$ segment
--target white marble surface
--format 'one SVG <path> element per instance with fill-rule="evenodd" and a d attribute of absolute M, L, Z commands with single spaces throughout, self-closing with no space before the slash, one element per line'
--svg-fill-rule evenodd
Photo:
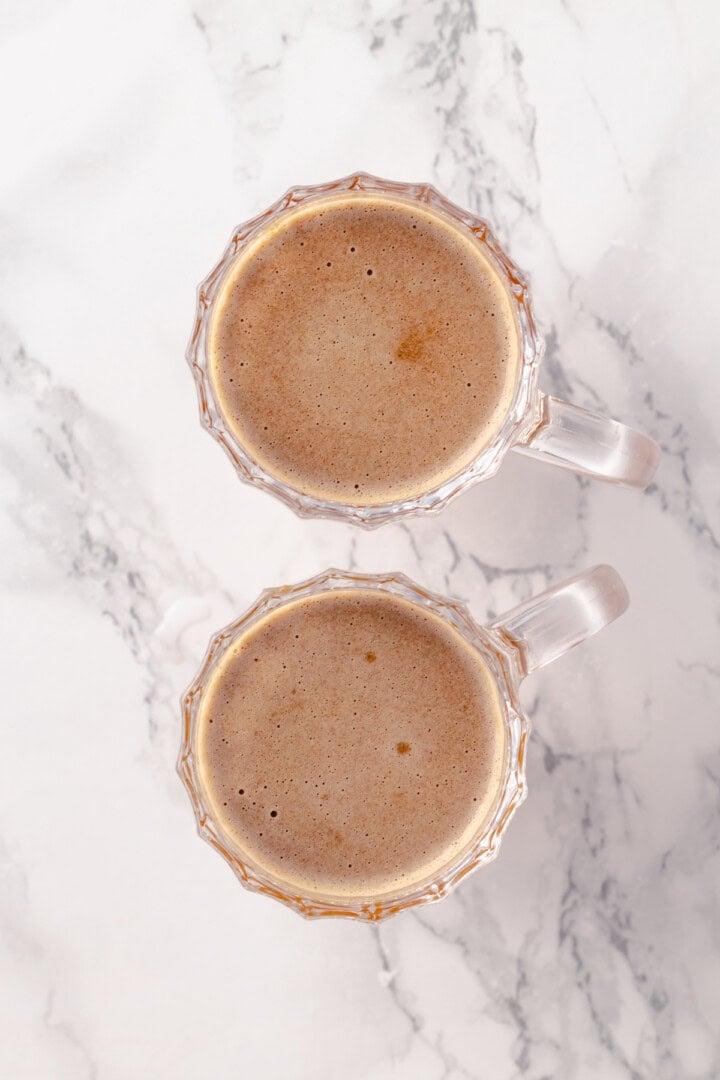
<path fill-rule="evenodd" d="M 720 1076 L 719 882 L 720 726 L 717 416 L 720 394 L 714 302 L 718 289 L 718 5 L 667 0 L 629 4 L 368 0 L 306 2 L 5 0 L 0 3 L 0 302 L 3 742 L 0 758 L 0 1075 L 11 1080 L 229 1080 L 240 1076 L 324 1080 L 503 1080 L 517 1077 L 688 1080 Z M 614 563 L 631 589 L 631 612 L 600 637 L 529 680 L 523 692 L 536 726 L 529 757 L 530 798 L 511 825 L 501 858 L 443 903 L 374 928 L 340 922 L 306 923 L 281 906 L 242 891 L 224 862 L 196 838 L 189 804 L 174 771 L 179 732 L 178 694 L 194 673 L 210 633 L 249 603 L 263 586 L 302 578 L 328 565 L 405 571 L 425 585 L 466 598 L 480 619 L 597 560 Z M 442 516 L 363 534 L 344 526 L 302 522 L 269 498 L 242 485 L 197 421 L 195 392 L 183 359 L 196 287 L 234 226 L 296 183 L 323 181 L 359 168 L 400 179 L 433 181 L 449 196 L 491 218 L 515 259 L 529 271 L 549 344 L 543 387 L 651 431 L 665 448 L 656 484 L 645 494 L 623 491 L 511 456 L 499 477 L 458 499 Z"/>

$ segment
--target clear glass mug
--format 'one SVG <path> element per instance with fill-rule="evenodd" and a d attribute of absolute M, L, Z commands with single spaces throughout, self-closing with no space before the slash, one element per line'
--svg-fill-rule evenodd
<path fill-rule="evenodd" d="M 443 898 L 471 872 L 491 861 L 498 853 L 501 839 L 514 813 L 526 797 L 525 756 L 530 723 L 522 710 L 518 695 L 521 682 L 529 674 L 556 659 L 621 615 L 628 606 L 628 595 L 622 580 L 611 567 L 598 565 L 551 588 L 481 628 L 462 603 L 425 590 L 400 573 L 368 576 L 331 569 L 297 585 L 266 590 L 248 611 L 212 638 L 199 672 L 182 698 L 183 733 L 177 769 L 191 799 L 200 836 L 223 856 L 246 888 L 279 900 L 306 917 L 339 916 L 375 921 L 403 910 Z M 502 781 L 484 821 L 470 843 L 430 879 L 393 894 L 334 897 L 317 893 L 301 895 L 251 861 L 214 816 L 198 763 L 198 718 L 204 691 L 223 656 L 254 623 L 286 603 L 335 589 L 368 589 L 398 595 L 435 613 L 452 625 L 481 656 L 495 680 L 504 715 L 506 749 Z"/>
<path fill-rule="evenodd" d="M 242 479 L 275 495 L 301 516 L 327 517 L 371 528 L 403 515 L 439 510 L 467 487 L 496 473 L 506 453 L 511 449 L 586 475 L 635 488 L 643 488 L 652 480 L 659 458 L 659 447 L 651 438 L 613 420 L 542 393 L 538 386 L 538 373 L 545 345 L 536 328 L 527 280 L 499 245 L 488 223 L 448 201 L 431 186 L 392 182 L 359 173 L 328 184 L 293 188 L 267 210 L 236 228 L 219 262 L 198 288 L 195 323 L 186 355 L 196 382 L 201 423 L 224 449 Z M 515 316 L 521 349 L 521 365 L 513 400 L 494 438 L 466 468 L 423 495 L 381 505 L 349 504 L 320 499 L 289 485 L 263 468 L 240 442 L 225 418 L 213 386 L 207 349 L 208 333 L 224 281 L 247 246 L 282 215 L 306 203 L 336 196 L 344 198 L 365 193 L 385 194 L 422 205 L 447 218 L 482 247 L 508 293 Z"/>

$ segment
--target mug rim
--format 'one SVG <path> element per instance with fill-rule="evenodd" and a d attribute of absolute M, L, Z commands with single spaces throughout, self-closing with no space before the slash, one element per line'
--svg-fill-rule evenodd
<path fill-rule="evenodd" d="M 266 209 L 235 228 L 220 259 L 198 287 L 194 325 L 185 355 L 196 384 L 201 424 L 223 448 L 241 479 L 277 497 L 299 516 L 346 521 L 371 529 L 403 516 L 440 511 L 463 490 L 496 474 L 508 449 L 527 438 L 541 421 L 541 396 L 538 390 L 538 373 L 545 345 L 536 327 L 527 278 L 503 250 L 488 222 L 447 199 L 431 185 L 390 181 L 362 172 L 358 172 L 325 184 L 293 187 Z M 269 225 L 285 213 L 310 202 L 350 193 L 388 194 L 425 205 L 448 218 L 483 247 L 483 252 L 502 280 L 511 302 L 519 336 L 519 373 L 512 401 L 492 441 L 461 470 L 426 492 L 390 502 L 372 505 L 331 501 L 307 493 L 275 475 L 255 459 L 228 424 L 214 388 L 207 349 L 209 329 L 215 303 L 232 268 L 245 249 Z"/>
<path fill-rule="evenodd" d="M 306 917 L 341 916 L 375 922 L 412 907 L 437 901 L 454 889 L 468 874 L 496 858 L 507 824 L 526 796 L 525 756 L 530 724 L 519 703 L 517 691 L 521 676 L 516 650 L 495 631 L 478 625 L 462 601 L 427 590 L 400 572 L 365 574 L 331 568 L 299 583 L 264 590 L 252 606 L 211 638 L 198 672 L 181 699 L 183 730 L 177 770 L 190 798 L 195 815 L 198 834 L 224 858 L 246 889 L 275 898 Z M 292 602 L 335 589 L 375 590 L 399 596 L 431 611 L 453 626 L 470 646 L 480 653 L 494 680 L 502 706 L 506 740 L 503 781 L 482 827 L 467 845 L 432 876 L 409 887 L 379 895 L 337 896 L 312 890 L 301 893 L 251 860 L 213 814 L 211 801 L 205 792 L 198 760 L 199 711 L 209 677 L 238 637 L 272 611 Z"/>

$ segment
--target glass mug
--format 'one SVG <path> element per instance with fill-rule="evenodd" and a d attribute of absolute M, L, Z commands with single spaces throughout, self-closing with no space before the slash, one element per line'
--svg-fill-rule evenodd
<path fill-rule="evenodd" d="M 183 734 L 177 769 L 191 799 L 200 836 L 223 856 L 246 888 L 281 901 L 306 917 L 339 916 L 375 921 L 406 909 L 441 899 L 471 872 L 495 858 L 509 821 L 526 796 L 525 760 L 530 724 L 519 703 L 519 685 L 528 674 L 556 659 L 621 615 L 628 606 L 628 595 L 622 580 L 612 568 L 601 564 L 552 587 L 481 628 L 462 603 L 425 590 L 400 573 L 365 575 L 331 569 L 299 584 L 266 590 L 248 611 L 212 638 L 199 672 L 182 698 Z M 222 810 L 215 811 L 201 768 L 202 705 L 205 693 L 218 667 L 244 634 L 268 615 L 298 601 L 335 591 L 362 590 L 399 597 L 449 624 L 468 648 L 478 653 L 496 688 L 504 734 L 504 755 L 497 788 L 482 808 L 483 817 L 471 839 L 427 879 L 378 895 L 358 888 L 357 895 L 323 893 L 310 889 L 299 889 L 261 866 L 257 858 L 246 852 L 224 824 Z"/>
<path fill-rule="evenodd" d="M 275 495 L 300 515 L 340 519 L 371 528 L 403 515 L 439 510 L 466 487 L 495 474 L 509 449 L 591 476 L 634 488 L 645 488 L 654 474 L 660 453 L 657 444 L 649 437 L 615 421 L 544 394 L 538 387 L 538 372 L 545 344 L 537 332 L 527 280 L 499 245 L 488 223 L 451 203 L 429 185 L 396 183 L 359 173 L 328 184 L 294 188 L 265 211 L 235 229 L 219 262 L 198 288 L 195 323 L 186 356 L 193 373 L 198 394 L 201 423 L 226 451 L 241 479 Z M 299 207 L 321 200 L 358 198 L 368 194 L 389 197 L 436 214 L 478 245 L 507 293 L 516 326 L 520 350 L 517 379 L 511 403 L 494 435 L 470 463 L 432 489 L 411 497 L 377 505 L 364 505 L 361 498 L 348 502 L 336 502 L 304 491 L 275 475 L 258 462 L 231 427 L 214 384 L 208 350 L 209 335 L 226 280 L 245 251 L 265 230 Z"/>

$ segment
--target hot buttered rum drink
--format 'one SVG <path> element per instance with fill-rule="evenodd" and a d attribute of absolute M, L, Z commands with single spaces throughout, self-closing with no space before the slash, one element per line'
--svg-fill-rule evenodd
<path fill-rule="evenodd" d="M 375 588 L 335 588 L 290 601 L 261 618 L 233 643 L 211 674 L 199 707 L 197 745 L 200 780 L 215 821 L 241 856 L 292 891 L 336 897 L 380 896 L 422 883 L 463 852 L 482 829 L 503 782 L 506 744 L 503 711 L 494 679 L 480 656 L 452 625 L 417 603 Z"/>
<path fill-rule="evenodd" d="M 316 498 L 344 504 L 380 505 L 417 496 L 434 489 L 469 465 L 497 433 L 511 405 L 519 374 L 520 337 L 511 299 L 483 244 L 454 219 L 416 201 L 383 194 L 348 193 L 320 198 L 280 214 L 238 255 L 215 302 L 208 340 L 209 371 L 215 395 L 228 427 L 256 462 L 288 485 Z"/>

